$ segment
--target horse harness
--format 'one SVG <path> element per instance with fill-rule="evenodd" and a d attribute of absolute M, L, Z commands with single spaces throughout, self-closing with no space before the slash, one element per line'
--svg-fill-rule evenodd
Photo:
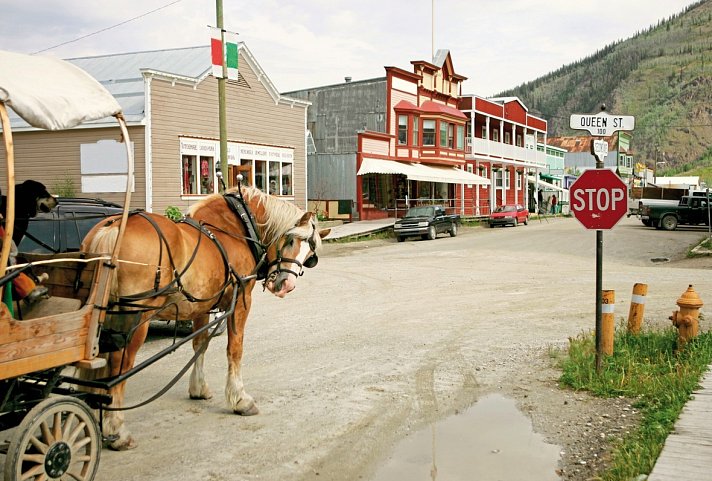
<path fill-rule="evenodd" d="M 190 302 L 203 302 L 215 299 L 212 309 L 219 304 L 227 287 L 231 285 L 241 289 L 245 283 L 253 279 L 262 280 L 264 289 L 268 281 L 274 279 L 283 271 L 299 276 L 303 275 L 303 267 L 312 268 L 319 262 L 315 250 L 315 242 L 313 238 L 307 239 L 314 254 L 302 263 L 295 259 L 281 257 L 281 250 L 278 245 L 275 260 L 266 263 L 267 247 L 260 240 L 255 219 L 241 194 L 227 193 L 223 196 L 231 210 L 242 222 L 247 235 L 243 236 L 228 232 L 218 227 L 197 221 L 189 217 L 185 217 L 176 221 L 176 223 L 184 223 L 196 229 L 199 233 L 196 246 L 189 260 L 181 271 L 177 269 L 168 243 L 158 224 L 142 211 L 133 211 L 129 215 L 139 215 L 150 223 L 159 237 L 159 259 L 154 280 L 154 287 L 146 291 L 121 297 L 111 304 L 118 306 L 137 308 L 143 310 L 155 309 L 136 302 L 162 295 L 180 292 Z M 211 240 L 221 254 L 226 277 L 216 295 L 206 298 L 198 298 L 186 290 L 181 279 L 195 259 L 203 236 Z M 255 262 L 255 268 L 248 276 L 240 276 L 229 262 L 226 250 L 210 228 L 234 238 L 244 239 L 249 246 Z M 160 286 L 161 269 L 164 244 L 174 278 L 164 286 Z M 299 266 L 299 273 L 282 267 L 282 263 L 292 263 Z M 113 219 L 105 225 L 109 225 L 119 219 Z M 270 273 L 269 269 L 276 265 L 275 270 Z"/>

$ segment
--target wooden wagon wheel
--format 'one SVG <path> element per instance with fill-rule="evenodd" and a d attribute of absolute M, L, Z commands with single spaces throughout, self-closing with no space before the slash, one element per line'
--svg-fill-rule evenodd
<path fill-rule="evenodd" d="M 88 406 L 81 400 L 66 396 L 48 398 L 37 405 L 28 413 L 13 434 L 5 462 L 5 481 L 32 481 L 57 480 L 90 481 L 94 479 L 99 463 L 101 447 L 101 436 L 94 416 Z"/>

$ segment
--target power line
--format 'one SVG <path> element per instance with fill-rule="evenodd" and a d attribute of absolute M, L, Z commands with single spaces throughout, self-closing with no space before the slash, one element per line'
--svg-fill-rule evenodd
<path fill-rule="evenodd" d="M 158 11 L 166 8 L 182 1 L 183 0 L 175 0 L 175 1 L 148 12 L 114 25 L 77 38 L 31 53 L 33 55 L 48 51 L 68 44 L 76 42 L 81 40 L 98 34 L 115 28 L 133 21 L 142 18 Z"/>

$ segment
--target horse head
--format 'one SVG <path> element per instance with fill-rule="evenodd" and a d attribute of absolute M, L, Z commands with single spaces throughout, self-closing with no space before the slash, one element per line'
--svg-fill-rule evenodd
<path fill-rule="evenodd" d="M 317 230 L 314 212 L 306 212 L 296 223 L 295 225 L 269 246 L 267 251 L 268 271 L 264 284 L 265 288 L 278 297 L 283 298 L 296 287 L 296 281 L 303 273 L 303 267 L 310 268 L 317 266 L 318 260 L 317 251 L 321 244 L 321 239 L 330 233 L 330 229 Z"/>

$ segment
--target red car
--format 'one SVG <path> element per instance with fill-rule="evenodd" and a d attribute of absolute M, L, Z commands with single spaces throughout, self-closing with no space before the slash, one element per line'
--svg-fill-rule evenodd
<path fill-rule="evenodd" d="M 497 207 L 493 213 L 490 216 L 488 221 L 490 228 L 494 228 L 497 225 L 505 226 L 510 224 L 516 227 L 519 223 L 528 224 L 529 216 L 529 210 L 518 204 L 513 204 L 511 205 L 505 205 Z"/>

